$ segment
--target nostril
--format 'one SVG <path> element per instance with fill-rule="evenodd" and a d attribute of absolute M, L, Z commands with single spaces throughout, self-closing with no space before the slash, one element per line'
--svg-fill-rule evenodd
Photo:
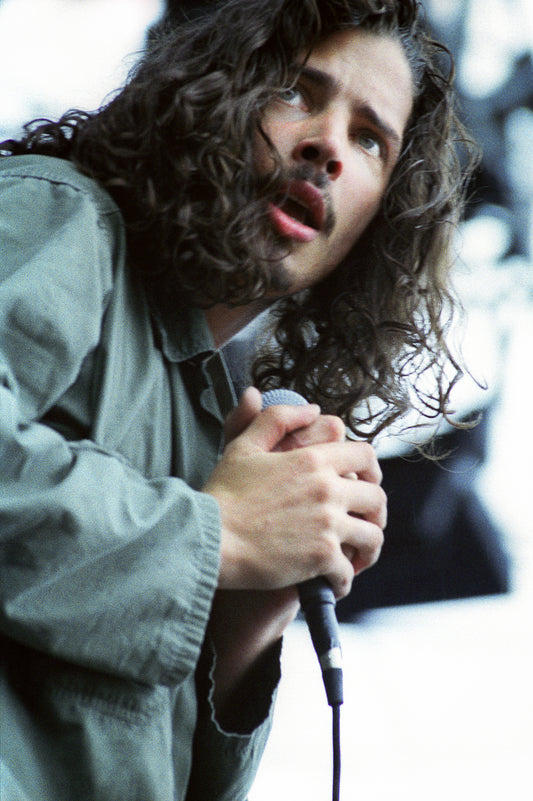
<path fill-rule="evenodd" d="M 316 161 L 319 157 L 320 153 L 318 148 L 314 145 L 308 144 L 301 150 L 301 156 L 305 159 L 311 161 Z"/>
<path fill-rule="evenodd" d="M 341 163 L 336 160 L 329 160 L 326 166 L 326 170 L 328 174 L 333 178 L 338 177 L 341 171 Z"/>

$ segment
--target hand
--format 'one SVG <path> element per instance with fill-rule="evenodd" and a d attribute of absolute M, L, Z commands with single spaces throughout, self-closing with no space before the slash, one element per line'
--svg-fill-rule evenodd
<path fill-rule="evenodd" d="M 214 599 L 210 621 L 209 630 L 217 651 L 217 657 L 214 674 L 215 684 L 213 698 L 219 724 L 229 730 L 239 730 L 240 710 L 248 703 L 247 696 L 251 682 L 256 684 L 262 680 L 261 675 L 255 675 L 254 667 L 270 646 L 279 640 L 285 629 L 294 618 L 299 608 L 298 592 L 293 585 L 279 589 L 257 590 L 218 590 Z M 327 442 L 343 442 L 345 438 L 345 426 L 339 418 L 320 415 L 317 407 L 307 407 L 307 414 L 311 422 L 286 434 L 276 446 L 276 451 L 281 452 Z M 262 401 L 260 393 L 251 387 L 244 394 L 239 405 L 228 418 L 225 431 L 226 444 L 245 432 L 262 411 Z"/>
<path fill-rule="evenodd" d="M 289 432 L 276 447 L 276 451 L 286 451 L 314 444 L 329 442 L 343 442 L 347 436 L 345 426 L 340 418 L 328 415 L 318 415 L 319 407 L 311 404 L 306 407 L 312 413 L 312 421 L 309 425 Z M 255 387 L 249 387 L 242 395 L 239 405 L 231 412 L 226 421 L 225 430 L 225 439 L 226 445 L 241 434 L 262 411 L 262 400 L 261 393 Z"/>
<path fill-rule="evenodd" d="M 251 389 L 243 406 L 228 422 L 228 432 L 239 434 L 226 447 L 222 459 L 204 489 L 216 498 L 220 506 L 223 527 L 219 587 L 230 589 L 275 589 L 291 586 L 316 575 L 324 575 L 330 580 L 337 598 L 349 593 L 353 576 L 376 561 L 382 545 L 386 513 L 386 498 L 379 485 L 382 476 L 373 450 L 367 443 L 338 441 L 341 424 L 337 418 L 322 417 L 317 406 L 274 406 L 259 414 L 260 396 Z M 335 440 L 317 441 L 311 427 L 337 431 Z M 292 450 L 283 450 L 290 441 Z M 344 552 L 354 557 L 351 562 Z"/>

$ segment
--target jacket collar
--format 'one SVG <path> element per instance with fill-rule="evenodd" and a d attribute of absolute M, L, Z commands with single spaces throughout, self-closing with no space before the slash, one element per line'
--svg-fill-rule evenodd
<path fill-rule="evenodd" d="M 160 339 L 161 349 L 168 360 L 174 362 L 181 362 L 201 357 L 206 357 L 214 353 L 216 349 L 212 335 L 202 310 L 191 306 L 178 305 L 173 308 L 167 307 L 152 311 Z"/>

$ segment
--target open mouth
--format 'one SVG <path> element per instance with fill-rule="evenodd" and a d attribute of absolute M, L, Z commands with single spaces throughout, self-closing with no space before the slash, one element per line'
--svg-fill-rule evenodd
<path fill-rule="evenodd" d="M 319 236 L 325 226 L 326 214 L 325 201 L 321 191 L 307 180 L 292 180 L 285 185 L 273 204 L 269 205 L 271 219 L 279 233 L 287 238 L 302 242 L 309 242 Z"/>
<path fill-rule="evenodd" d="M 276 205 L 286 214 L 303 225 L 318 231 L 321 229 L 315 212 L 303 202 L 291 196 L 284 195 L 277 200 Z"/>

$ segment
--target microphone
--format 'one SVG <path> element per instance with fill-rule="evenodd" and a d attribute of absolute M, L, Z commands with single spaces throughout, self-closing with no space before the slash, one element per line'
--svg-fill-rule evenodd
<path fill-rule="evenodd" d="M 320 666 L 328 703 L 332 707 L 343 704 L 342 652 L 340 644 L 339 627 L 335 611 L 336 600 L 331 586 L 325 577 L 317 577 L 298 584 L 298 588 L 301 605 Z M 298 406 L 307 405 L 307 401 L 297 392 L 285 389 L 269 390 L 261 396 L 263 409 L 275 405 L 289 405 Z"/>

